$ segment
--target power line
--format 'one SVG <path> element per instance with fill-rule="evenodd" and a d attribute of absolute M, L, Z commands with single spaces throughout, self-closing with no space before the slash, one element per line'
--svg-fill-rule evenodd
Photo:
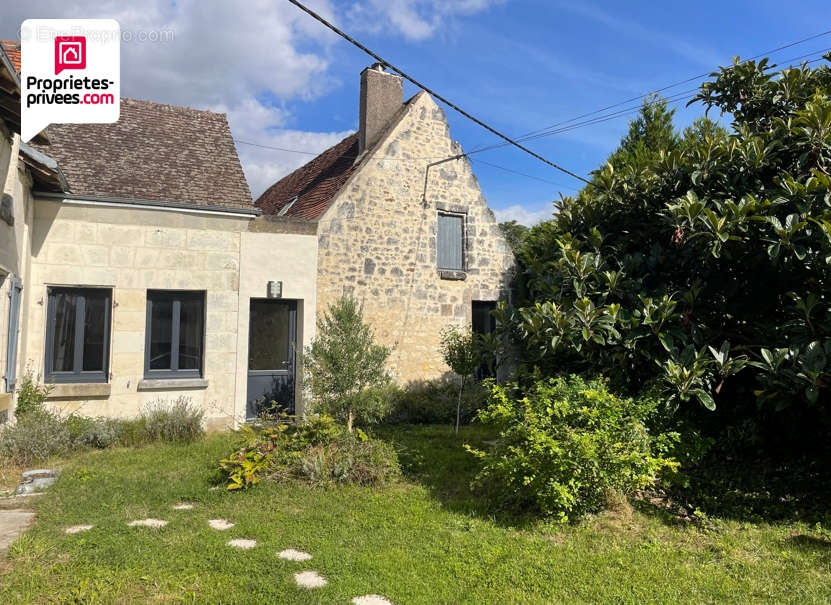
<path fill-rule="evenodd" d="M 571 190 L 575 190 L 575 189 L 557 182 L 549 180 L 525 173 L 514 170 L 510 168 L 482 160 L 472 158 L 468 158 L 469 160 L 514 174 L 520 176 L 530 179 L 540 181 L 552 185 L 565 188 Z"/>
<path fill-rule="evenodd" d="M 697 87 L 663 98 L 622 109 L 614 112 L 572 124 L 569 124 L 582 117 L 587 117 L 599 113 L 605 110 L 593 111 L 571 119 L 559 122 L 545 129 L 530 132 L 517 138 L 517 141 L 524 142 L 557 134 L 579 128 L 605 122 L 618 117 L 639 111 L 643 106 L 650 106 L 663 102 L 670 104 L 690 99 L 696 95 L 691 94 L 701 89 Z M 820 53 L 831 51 L 830 47 L 787 59 L 770 65 L 766 69 L 772 69 L 782 65 Z M 475 149 L 467 153 L 468 156 L 490 150 L 505 147 L 505 143 L 496 143 L 491 145 Z M 825 59 L 820 57 L 804 63 L 809 64 Z M 607 109 L 625 104 L 627 100 L 605 108 Z M 652 92 L 657 92 L 673 87 L 671 85 Z M 762 55 L 755 55 L 751 60 Z M 779 48 L 786 48 L 794 44 Z"/>
<path fill-rule="evenodd" d="M 467 118 L 512 145 L 541 161 L 564 173 L 585 183 L 590 184 L 589 180 L 547 159 L 510 138 L 469 113 L 390 63 L 353 38 L 348 35 L 296 0 L 287 0 L 345 39 L 372 57 L 381 64 L 391 69 L 402 77 Z"/>
<path fill-rule="evenodd" d="M 575 117 L 564 121 L 559 122 L 539 130 L 530 132 L 520 136 L 519 141 L 525 137 L 581 119 L 638 100 L 693 81 L 708 77 L 712 72 L 706 72 L 679 81 L 665 86 L 644 94 L 639 95 L 616 103 Z M 831 34 L 831 29 L 794 42 L 789 43 L 776 48 L 761 52 L 739 63 L 740 64 L 751 61 L 760 57 L 778 52 L 823 36 Z"/>

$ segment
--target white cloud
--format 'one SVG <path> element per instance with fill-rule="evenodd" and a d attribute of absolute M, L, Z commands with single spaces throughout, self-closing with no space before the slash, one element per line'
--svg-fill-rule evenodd
<path fill-rule="evenodd" d="M 124 96 L 226 112 L 234 138 L 271 146 L 317 153 L 339 141 L 350 132 L 314 132 L 297 129 L 283 103 L 318 98 L 341 84 L 329 71 L 329 57 L 341 39 L 292 5 L 281 0 L 248 0 L 244 3 L 195 0 L 154 0 L 126 3 L 119 0 L 34 0 L 27 2 L 7 2 L 0 11 L 0 37 L 17 39 L 19 23 L 28 18 L 115 18 L 120 22 L 124 41 L 121 46 L 122 92 Z M 368 23 L 377 24 L 386 35 L 402 34 L 408 39 L 423 39 L 433 34 L 448 17 L 474 14 L 501 0 L 368 0 L 363 4 L 343 9 L 347 29 Z M 270 184 L 309 160 L 311 156 L 236 144 L 254 198 Z M 339 21 L 338 9 L 328 0 L 307 0 L 309 7 L 335 23 Z M 357 103 L 345 113 L 357 112 Z"/>
<path fill-rule="evenodd" d="M 689 42 L 674 33 L 650 29 L 635 21 L 627 19 L 618 14 L 611 14 L 585 0 L 578 2 L 558 2 L 558 7 L 584 17 L 604 26 L 617 31 L 631 38 L 652 43 L 656 47 L 672 52 L 693 62 L 714 69 L 726 59 L 698 43 Z"/>
<path fill-rule="evenodd" d="M 513 205 L 499 209 L 495 209 L 494 212 L 498 222 L 502 222 L 514 220 L 521 224 L 528 226 L 532 226 L 544 220 L 550 219 L 553 215 L 553 205 L 547 205 L 537 209 L 530 209 L 520 205 Z"/>
<path fill-rule="evenodd" d="M 354 3 L 346 13 L 346 20 L 350 27 L 357 30 L 368 31 L 376 33 L 391 29 L 396 30 L 410 40 L 422 40 L 431 36 L 450 19 L 459 16 L 469 16 L 486 10 L 495 5 L 502 3 L 506 0 L 366 0 Z"/>

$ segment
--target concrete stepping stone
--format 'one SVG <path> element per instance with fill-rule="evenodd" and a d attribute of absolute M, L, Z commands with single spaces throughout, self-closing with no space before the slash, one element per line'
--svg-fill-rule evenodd
<path fill-rule="evenodd" d="M 194 507 L 194 505 L 189 503 L 181 503 L 174 505 L 172 508 L 175 510 L 192 510 Z"/>
<path fill-rule="evenodd" d="M 20 483 L 15 491 L 16 495 L 27 495 L 43 491 L 55 483 L 59 474 L 59 470 L 47 469 L 36 469 L 23 472 Z"/>
<path fill-rule="evenodd" d="M 235 526 L 235 524 L 223 519 L 214 519 L 207 521 L 210 527 L 216 530 L 223 531 L 231 528 Z"/>
<path fill-rule="evenodd" d="M 317 588 L 325 586 L 327 584 L 327 580 L 316 571 L 305 571 L 303 572 L 295 573 L 294 576 L 296 583 L 301 587 L 309 589 Z"/>
<path fill-rule="evenodd" d="M 65 528 L 65 534 L 75 534 L 87 531 L 93 528 L 93 525 L 89 524 L 78 525 L 72 526 Z"/>
<path fill-rule="evenodd" d="M 25 531 L 34 519 L 35 515 L 33 512 L 25 510 L 4 510 L 0 512 L 0 555 L 6 552 L 11 544 L 17 539 L 19 535 Z"/>
<path fill-rule="evenodd" d="M 282 559 L 293 561 L 306 561 L 312 559 L 312 555 L 304 552 L 292 549 L 287 549 L 278 553 L 278 557 Z"/>
<path fill-rule="evenodd" d="M 146 518 L 148 519 L 136 520 L 128 523 L 128 526 L 133 527 L 140 526 L 156 528 L 160 528 L 166 526 L 168 523 L 168 521 L 150 518 Z"/>
<path fill-rule="evenodd" d="M 355 605 L 393 605 L 390 601 L 383 597 L 375 594 L 367 595 L 353 598 L 351 602 Z"/>
<path fill-rule="evenodd" d="M 227 545 L 237 548 L 244 549 L 250 549 L 256 547 L 257 543 L 256 540 L 248 539 L 234 539 L 227 542 Z"/>

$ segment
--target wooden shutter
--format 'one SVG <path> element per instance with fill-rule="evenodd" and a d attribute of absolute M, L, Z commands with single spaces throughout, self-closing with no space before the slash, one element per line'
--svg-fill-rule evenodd
<path fill-rule="evenodd" d="M 7 392 L 14 392 L 16 384 L 16 372 L 17 356 L 18 334 L 21 302 L 22 282 L 18 277 L 11 277 L 9 296 L 10 300 L 8 332 L 5 378 Z"/>
<path fill-rule="evenodd" d="M 437 263 L 439 269 L 463 270 L 463 225 L 464 217 L 460 215 L 439 214 L 438 219 L 437 242 Z"/>

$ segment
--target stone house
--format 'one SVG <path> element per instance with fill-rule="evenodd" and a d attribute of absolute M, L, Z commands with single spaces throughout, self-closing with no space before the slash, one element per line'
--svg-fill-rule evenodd
<path fill-rule="evenodd" d="M 0 57 L 0 184 L 4 209 L 0 224 L 0 366 L 3 372 L 1 407 L 6 418 L 14 407 L 15 389 L 27 369 L 51 386 L 50 403 L 65 412 L 122 417 L 135 416 L 146 404 L 185 396 L 204 410 L 208 428 L 220 428 L 256 415 L 259 400 L 272 398 L 302 414 L 295 384 L 299 369 L 296 354 L 314 335 L 316 234 L 308 223 L 287 218 L 262 217 L 253 203 L 224 114 L 122 98 L 120 119 L 116 124 L 52 125 L 31 145 L 21 143 L 19 133 L 19 47 L 5 42 Z"/>
<path fill-rule="evenodd" d="M 395 347 L 390 361 L 400 383 L 440 376 L 448 371 L 438 351 L 440 330 L 449 324 L 466 325 L 485 333 L 494 327 L 489 312 L 498 300 L 507 298 L 515 261 L 472 171 L 459 144 L 451 139 L 445 114 L 428 94 L 422 91 L 404 103 L 401 78 L 376 65 L 361 72 L 358 131 L 270 187 L 255 203 L 267 215 L 298 218 L 316 223 L 318 243 L 317 280 L 317 313 L 345 293 L 359 299 L 379 341 Z"/>
<path fill-rule="evenodd" d="M 381 341 L 395 345 L 392 363 L 401 382 L 442 375 L 447 369 L 437 353 L 439 330 L 450 322 L 492 330 L 491 307 L 506 295 L 514 261 L 466 159 L 437 162 L 462 152 L 449 136 L 446 118 L 428 95 L 421 93 L 403 104 L 401 80 L 375 68 L 361 73 L 360 130 L 273 186 L 254 204 L 224 114 L 122 98 L 120 120 L 113 124 L 53 124 L 27 145 L 20 141 L 19 44 L 0 42 L 0 416 L 0 422 L 11 419 L 21 378 L 28 373 L 50 386 L 49 403 L 63 412 L 130 418 L 152 403 L 185 397 L 204 411 L 208 429 L 223 428 L 253 418 L 271 399 L 298 415 L 304 413 L 300 381 L 303 350 L 314 338 L 316 314 L 344 292 L 360 297 Z"/>

